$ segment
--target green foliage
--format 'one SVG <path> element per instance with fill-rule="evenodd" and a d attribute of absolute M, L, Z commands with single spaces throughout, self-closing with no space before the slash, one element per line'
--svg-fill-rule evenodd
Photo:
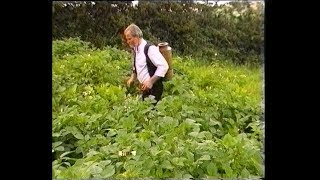
<path fill-rule="evenodd" d="M 109 47 L 101 49 L 89 48 L 86 43 L 78 39 L 67 39 L 53 42 L 54 53 L 52 65 L 53 70 L 52 83 L 52 158 L 53 178 L 61 179 L 124 178 L 220 178 L 250 178 L 263 177 L 264 172 L 263 151 L 264 127 L 261 118 L 262 82 L 260 69 L 244 66 L 237 66 L 223 61 L 209 62 L 187 58 L 173 57 L 175 75 L 172 80 L 164 83 L 165 89 L 162 100 L 154 107 L 151 100 L 141 101 L 138 91 L 126 88 L 125 80 L 130 73 L 130 54 L 124 51 Z M 67 54 L 62 51 L 73 44 L 78 44 L 77 51 L 69 49 Z"/>
<path fill-rule="evenodd" d="M 65 39 L 53 41 L 52 48 L 52 54 L 54 55 L 53 59 L 57 58 L 61 58 L 63 56 L 67 55 L 71 55 L 83 52 L 84 51 L 89 50 L 91 43 L 82 41 L 81 42 L 80 38 L 63 38 Z"/>
<path fill-rule="evenodd" d="M 241 64 L 262 64 L 260 58 L 264 41 L 263 27 L 264 15 L 263 5 L 257 6 L 260 7 L 256 10 L 248 8 L 248 3 L 230 3 L 231 5 L 216 6 L 212 7 L 200 4 L 168 2 L 156 2 L 140 1 L 137 7 L 133 7 L 130 2 L 103 2 L 96 1 L 95 4 L 88 2 L 69 2 L 65 7 L 59 3 L 53 3 L 54 10 L 52 20 L 52 25 L 53 39 L 60 39 L 66 37 L 79 37 L 83 40 L 93 43 L 97 47 L 101 48 L 108 45 L 119 48 L 123 46 L 117 31 L 122 27 L 134 22 L 141 28 L 146 39 L 155 43 L 162 41 L 168 42 L 173 49 L 175 54 L 203 58 L 214 61 L 221 56 L 225 59 L 231 59 L 234 63 Z"/>

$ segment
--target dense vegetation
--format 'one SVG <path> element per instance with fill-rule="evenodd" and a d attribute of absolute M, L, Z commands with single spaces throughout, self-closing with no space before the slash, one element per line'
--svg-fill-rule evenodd
<path fill-rule="evenodd" d="M 99 49 L 90 43 L 71 38 L 70 39 L 53 41 L 52 68 L 52 138 L 53 178 L 70 179 L 99 178 L 180 178 L 251 178 L 264 176 L 264 154 L 263 150 L 264 130 L 264 124 L 261 120 L 262 84 L 262 73 L 260 68 L 244 66 L 236 66 L 218 58 L 215 62 L 200 61 L 196 59 L 174 56 L 174 71 L 175 75 L 172 81 L 165 82 L 164 98 L 152 109 L 151 101 L 140 101 L 138 90 L 133 87 L 129 88 L 125 87 L 125 81 L 130 73 L 131 58 L 129 53 L 109 46 Z"/>
<path fill-rule="evenodd" d="M 225 58 L 239 64 L 258 64 L 262 62 L 264 41 L 263 26 L 264 22 L 264 11 L 263 6 L 258 6 L 258 9 L 249 8 L 248 2 L 244 3 L 234 2 L 229 5 L 217 6 L 212 7 L 200 4 L 165 2 L 159 2 L 155 3 L 140 1 L 137 7 L 133 7 L 130 2 L 121 2 L 113 3 L 96 1 L 94 4 L 89 2 L 74 2 L 70 1 L 66 4 L 59 2 L 53 2 L 53 8 L 52 25 L 53 39 L 57 40 L 62 38 L 79 37 L 83 40 L 93 43 L 96 47 L 101 48 L 107 45 L 114 47 L 121 48 L 121 42 L 117 35 L 118 29 L 131 23 L 137 24 L 143 31 L 145 38 L 156 43 L 160 41 L 167 41 L 175 51 L 175 53 L 184 56 L 189 56 L 214 61 L 216 52 Z"/>

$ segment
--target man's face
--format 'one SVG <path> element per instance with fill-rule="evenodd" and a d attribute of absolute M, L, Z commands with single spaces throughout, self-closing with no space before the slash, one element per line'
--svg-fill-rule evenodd
<path fill-rule="evenodd" d="M 128 44 L 131 48 L 136 47 L 138 44 L 138 38 L 137 37 L 133 37 L 128 30 L 126 33 L 125 31 L 125 36 Z"/>

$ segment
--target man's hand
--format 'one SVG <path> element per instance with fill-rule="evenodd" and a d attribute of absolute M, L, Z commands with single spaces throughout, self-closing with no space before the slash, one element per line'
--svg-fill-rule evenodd
<path fill-rule="evenodd" d="M 151 80 L 151 78 L 143 82 L 142 89 L 144 91 L 152 88 L 153 84 L 153 82 Z"/>
<path fill-rule="evenodd" d="M 161 77 L 155 75 L 153 76 L 149 79 L 143 82 L 142 89 L 143 90 L 147 90 L 152 88 L 154 83 L 160 79 Z"/>
<path fill-rule="evenodd" d="M 133 84 L 134 80 L 131 76 L 127 81 L 127 87 L 129 87 Z"/>
<path fill-rule="evenodd" d="M 134 72 L 129 79 L 127 81 L 127 87 L 130 87 L 132 85 L 136 78 L 136 74 Z"/>

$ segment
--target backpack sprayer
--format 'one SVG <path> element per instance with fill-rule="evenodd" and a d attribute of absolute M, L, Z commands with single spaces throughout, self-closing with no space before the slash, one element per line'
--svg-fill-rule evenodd
<path fill-rule="evenodd" d="M 169 66 L 169 68 L 165 76 L 166 81 L 167 80 L 171 80 L 173 76 L 172 61 L 172 53 L 171 49 L 172 49 L 168 44 L 167 42 L 162 42 L 158 44 L 159 50 L 162 55 L 163 55 L 167 62 Z"/>

